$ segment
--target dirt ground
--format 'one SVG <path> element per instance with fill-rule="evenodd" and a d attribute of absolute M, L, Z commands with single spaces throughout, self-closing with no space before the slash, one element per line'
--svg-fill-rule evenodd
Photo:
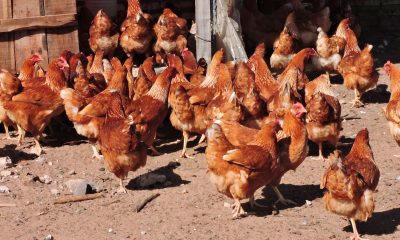
<path fill-rule="evenodd" d="M 310 155 L 298 169 L 285 175 L 279 188 L 285 196 L 299 203 L 297 207 L 278 205 L 280 213 L 274 214 L 271 206 L 276 199 L 275 194 L 269 189 L 260 189 L 256 195 L 257 202 L 271 207 L 251 209 L 247 201 L 243 201 L 245 210 L 253 214 L 238 220 L 231 220 L 231 209 L 224 206 L 233 201 L 218 193 L 209 180 L 204 154 L 205 144 L 196 147 L 196 140 L 190 143 L 190 153 L 195 153 L 195 159 L 179 159 L 179 153 L 182 143 L 173 139 L 157 141 L 157 148 L 165 155 L 149 158 L 146 166 L 138 171 L 130 173 L 127 181 L 129 194 L 117 194 L 118 182 L 115 176 L 104 169 L 103 161 L 91 158 L 92 152 L 88 143 L 84 140 L 66 139 L 46 145 L 42 161 L 38 161 L 34 155 L 28 154 L 33 142 L 30 138 L 24 148 L 16 148 L 16 141 L 3 139 L 0 143 L 0 157 L 10 156 L 15 164 L 10 170 L 14 175 L 0 178 L 0 186 L 7 186 L 11 193 L 0 193 L 0 203 L 15 203 L 16 207 L 0 207 L 0 239 L 41 239 L 50 234 L 57 240 L 65 239 L 272 239 L 347 239 L 351 233 L 351 227 L 347 221 L 326 211 L 322 202 L 322 192 L 319 187 L 322 176 L 329 163 L 313 159 L 317 154 L 317 148 L 311 144 Z M 400 239 L 400 159 L 399 148 L 390 135 L 382 110 L 390 95 L 387 91 L 388 78 L 381 72 L 378 88 L 370 91 L 365 95 L 366 107 L 352 110 L 349 103 L 353 96 L 353 92 L 343 88 L 340 78 L 332 78 L 339 93 L 345 119 L 341 148 L 344 152 L 348 151 L 355 135 L 361 128 L 367 127 L 370 132 L 370 141 L 381 176 L 376 197 L 376 208 L 373 217 L 365 223 L 358 223 L 359 231 L 368 239 Z M 51 190 L 56 188 L 62 195 L 69 194 L 63 182 L 78 178 L 87 179 L 104 193 L 104 197 L 89 201 L 56 205 L 52 204 L 58 196 L 52 195 Z M 168 178 L 166 183 L 143 189 L 138 187 L 137 177 L 149 173 L 163 174 Z M 133 210 L 135 204 L 152 193 L 160 193 L 159 197 L 150 202 L 141 212 L 137 213 Z M 49 185 L 31 179 L 47 175 L 53 180 Z M 377 54 L 377 66 L 381 66 L 386 59 L 382 58 L 378 47 Z M 327 147 L 325 152 L 326 156 L 333 148 Z M 398 51 L 399 41 L 392 47 Z"/>

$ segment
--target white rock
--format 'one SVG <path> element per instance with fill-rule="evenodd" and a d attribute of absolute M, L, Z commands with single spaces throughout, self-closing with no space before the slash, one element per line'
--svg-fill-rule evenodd
<path fill-rule="evenodd" d="M 145 235 L 146 233 L 146 231 L 141 231 L 141 233 L 140 231 L 141 235 Z"/>
<path fill-rule="evenodd" d="M 388 46 L 388 42 L 385 38 L 383 41 L 384 46 Z"/>
<path fill-rule="evenodd" d="M 58 189 L 51 189 L 51 194 L 54 195 L 60 195 L 60 193 Z"/>
<path fill-rule="evenodd" d="M 111 228 L 109 228 L 108 231 L 109 233 L 113 233 L 115 231 Z"/>
<path fill-rule="evenodd" d="M 310 206 L 311 204 L 312 206 L 312 201 L 306 200 L 306 205 Z"/>
<path fill-rule="evenodd" d="M 82 195 L 86 194 L 87 191 L 88 181 L 84 179 L 72 179 L 65 182 L 66 187 L 67 186 L 71 193 L 72 193 L 75 195 Z"/>
<path fill-rule="evenodd" d="M 4 170 L 0 172 L 0 176 L 1 176 L 5 177 L 10 176 L 14 173 L 8 170 Z"/>
<path fill-rule="evenodd" d="M 146 187 L 151 186 L 158 183 L 164 183 L 166 180 L 167 179 L 165 175 L 162 175 L 153 173 L 150 173 L 140 176 L 138 180 L 139 182 L 140 187 Z"/>
<path fill-rule="evenodd" d="M 54 164 L 52 162 L 48 162 L 48 165 L 51 166 Z"/>
<path fill-rule="evenodd" d="M 39 177 L 39 179 L 42 183 L 49 184 L 53 181 L 51 177 L 47 175 L 43 175 L 45 176 Z"/>
<path fill-rule="evenodd" d="M 75 175 L 77 173 L 73 170 L 72 170 L 68 172 L 68 175 Z"/>
<path fill-rule="evenodd" d="M 227 208 L 230 208 L 231 206 L 231 204 L 227 202 L 226 203 L 225 201 L 223 206 Z"/>
<path fill-rule="evenodd" d="M 399 175 L 396 179 L 396 180 L 400 181 L 400 177 Z"/>
<path fill-rule="evenodd" d="M 10 157 L 6 156 L 7 157 L 1 157 L 0 160 L 0 169 L 6 169 L 12 167 L 12 161 Z"/>
<path fill-rule="evenodd" d="M 50 234 L 48 235 L 43 239 L 46 240 L 54 240 L 53 236 Z"/>
<path fill-rule="evenodd" d="M 9 188 L 6 186 L 0 186 L 0 193 L 9 193 Z"/>

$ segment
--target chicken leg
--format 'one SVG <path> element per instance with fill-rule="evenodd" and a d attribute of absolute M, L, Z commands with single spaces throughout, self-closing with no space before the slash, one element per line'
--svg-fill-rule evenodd
<path fill-rule="evenodd" d="M 17 124 L 18 132 L 18 146 L 22 146 L 23 143 L 25 138 L 25 133 L 26 133 L 24 129 L 18 125 Z"/>
<path fill-rule="evenodd" d="M 120 186 L 117 192 L 120 193 L 125 193 L 126 195 L 127 191 L 123 183 L 123 180 L 124 179 L 120 178 Z"/>
<path fill-rule="evenodd" d="M 206 135 L 204 134 L 202 134 L 200 139 L 198 143 L 199 144 L 203 143 L 205 141 L 206 137 Z"/>
<path fill-rule="evenodd" d="M 367 240 L 369 239 L 361 238 L 360 236 L 357 229 L 355 221 L 352 217 L 350 220 L 353 230 L 353 235 L 351 236 L 351 240 Z"/>
<path fill-rule="evenodd" d="M 289 199 L 286 199 L 279 190 L 276 186 L 273 186 L 272 188 L 278 197 L 278 200 L 274 203 L 277 204 L 279 202 L 285 205 L 286 206 L 290 205 L 288 204 L 296 205 L 294 206 L 298 205 L 297 203 Z"/>
<path fill-rule="evenodd" d="M 353 104 L 352 106 L 357 108 L 362 107 L 364 106 L 363 102 L 361 100 L 361 93 L 356 89 L 358 88 L 354 88 L 355 96 L 355 101 L 354 99 Z"/>
<path fill-rule="evenodd" d="M 3 123 L 3 124 L 5 131 L 5 137 L 2 139 L 7 139 L 10 140 L 14 138 L 11 138 L 9 131 L 9 126 L 5 123 Z"/>
<path fill-rule="evenodd" d="M 233 209 L 232 212 L 233 216 L 232 219 L 237 219 L 241 217 L 246 215 L 247 214 L 244 210 L 241 205 L 240 200 L 236 199 L 234 199 L 234 204 L 232 205 Z"/>
<path fill-rule="evenodd" d="M 149 147 L 152 152 L 153 157 L 154 156 L 158 156 L 163 155 L 152 145 L 149 146 Z"/>
<path fill-rule="evenodd" d="M 102 159 L 103 156 L 100 154 L 95 144 L 96 143 L 91 143 L 91 145 L 93 152 L 92 158 Z"/>
<path fill-rule="evenodd" d="M 185 131 L 183 131 L 183 147 L 182 152 L 180 156 L 180 157 L 185 158 L 194 158 L 194 157 L 189 155 L 186 153 L 187 145 L 189 138 L 189 133 Z"/>
<path fill-rule="evenodd" d="M 325 161 L 325 159 L 323 155 L 323 144 L 321 141 L 319 144 L 318 142 L 319 150 L 319 155 L 317 159 L 323 161 Z"/>

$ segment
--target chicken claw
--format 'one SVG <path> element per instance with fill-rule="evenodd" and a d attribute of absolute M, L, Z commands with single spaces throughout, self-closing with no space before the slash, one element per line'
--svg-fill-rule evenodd
<path fill-rule="evenodd" d="M 123 193 L 127 194 L 128 193 L 123 183 L 123 179 L 120 179 L 120 186 L 118 190 L 116 191 L 119 193 Z"/>
<path fill-rule="evenodd" d="M 352 102 L 352 107 L 361 108 L 359 107 L 364 107 L 364 104 L 361 100 L 357 99 L 353 101 Z"/>
<path fill-rule="evenodd" d="M 161 153 L 152 145 L 149 147 L 152 152 L 153 157 L 154 156 L 159 156 L 163 154 Z"/>
<path fill-rule="evenodd" d="M 233 208 L 232 212 L 233 216 L 232 219 L 238 219 L 247 215 L 247 214 L 242 207 L 240 202 L 237 198 L 236 200 L 235 198 L 234 203 L 232 206 Z"/>
<path fill-rule="evenodd" d="M 200 144 L 204 142 L 206 138 L 205 134 L 202 134 L 198 143 L 199 144 Z"/>
<path fill-rule="evenodd" d="M 251 196 L 249 200 L 250 201 L 250 205 L 253 209 L 256 205 L 256 207 L 264 208 L 268 208 L 268 206 L 260 204 L 255 201 L 254 195 L 252 196 Z"/>
<path fill-rule="evenodd" d="M 93 153 L 92 158 L 101 159 L 104 157 L 100 154 L 95 145 L 90 146 L 92 147 Z"/>
<path fill-rule="evenodd" d="M 183 133 L 183 147 L 182 152 L 180 156 L 180 157 L 185 158 L 189 158 L 193 159 L 194 157 L 189 155 L 186 153 L 187 145 L 189 138 L 189 133 L 185 131 Z"/>
<path fill-rule="evenodd" d="M 367 240 L 369 239 L 363 238 L 361 238 L 358 232 L 355 221 L 352 217 L 350 220 L 353 230 L 353 235 L 349 238 L 352 240 Z"/>
<path fill-rule="evenodd" d="M 296 206 L 299 204 L 289 199 L 286 199 L 282 194 L 277 187 L 272 187 L 274 191 L 278 197 L 278 200 L 274 203 L 277 204 L 279 202 L 286 206 L 290 205 L 294 205 Z"/>
<path fill-rule="evenodd" d="M 38 139 L 37 137 L 34 138 L 35 146 L 31 149 L 31 153 L 36 154 L 38 156 L 40 156 L 42 153 L 43 152 Z"/>

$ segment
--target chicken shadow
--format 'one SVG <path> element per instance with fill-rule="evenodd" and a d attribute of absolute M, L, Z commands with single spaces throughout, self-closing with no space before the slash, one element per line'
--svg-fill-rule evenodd
<path fill-rule="evenodd" d="M 313 184 L 305 185 L 279 184 L 278 188 L 285 198 L 289 199 L 297 203 L 297 206 L 291 205 L 286 206 L 280 203 L 276 204 L 278 211 L 288 209 L 305 205 L 307 201 L 311 201 L 322 197 L 323 193 L 319 185 Z M 260 199 L 256 199 L 257 203 L 268 207 L 262 208 L 258 207 L 252 208 L 251 207 L 249 202 L 243 204 L 244 209 L 249 212 L 253 212 L 254 215 L 262 217 L 273 214 L 274 210 L 275 210 L 273 206 L 278 199 L 275 193 L 271 187 L 265 187 L 262 191 L 262 195 L 264 198 Z"/>
<path fill-rule="evenodd" d="M 171 162 L 165 166 L 159 168 L 147 173 L 140 175 L 130 181 L 127 186 L 127 189 L 132 190 L 145 190 L 162 189 L 176 187 L 181 185 L 190 183 L 190 181 L 184 180 L 178 175 L 173 171 L 182 164 L 178 162 Z M 153 175 L 160 176 L 166 176 L 162 181 L 154 181 L 155 183 L 143 186 L 144 179 L 150 179 Z"/>
<path fill-rule="evenodd" d="M 388 103 L 391 94 L 387 91 L 388 87 L 386 84 L 378 84 L 377 87 L 364 93 L 363 98 L 364 103 Z"/>
<path fill-rule="evenodd" d="M 396 232 L 400 223 L 400 208 L 396 208 L 385 211 L 373 213 L 372 217 L 366 222 L 358 222 L 357 227 L 360 233 L 364 234 L 373 235 L 385 235 L 390 234 Z M 352 228 L 350 224 L 342 229 L 347 232 L 352 232 Z"/>
<path fill-rule="evenodd" d="M 15 144 L 8 144 L 1 148 L 0 151 L 0 157 L 10 157 L 13 163 L 14 164 L 15 164 L 23 160 L 33 160 L 37 158 L 37 155 L 35 154 L 27 153 L 19 149 L 17 149 L 17 145 Z"/>

